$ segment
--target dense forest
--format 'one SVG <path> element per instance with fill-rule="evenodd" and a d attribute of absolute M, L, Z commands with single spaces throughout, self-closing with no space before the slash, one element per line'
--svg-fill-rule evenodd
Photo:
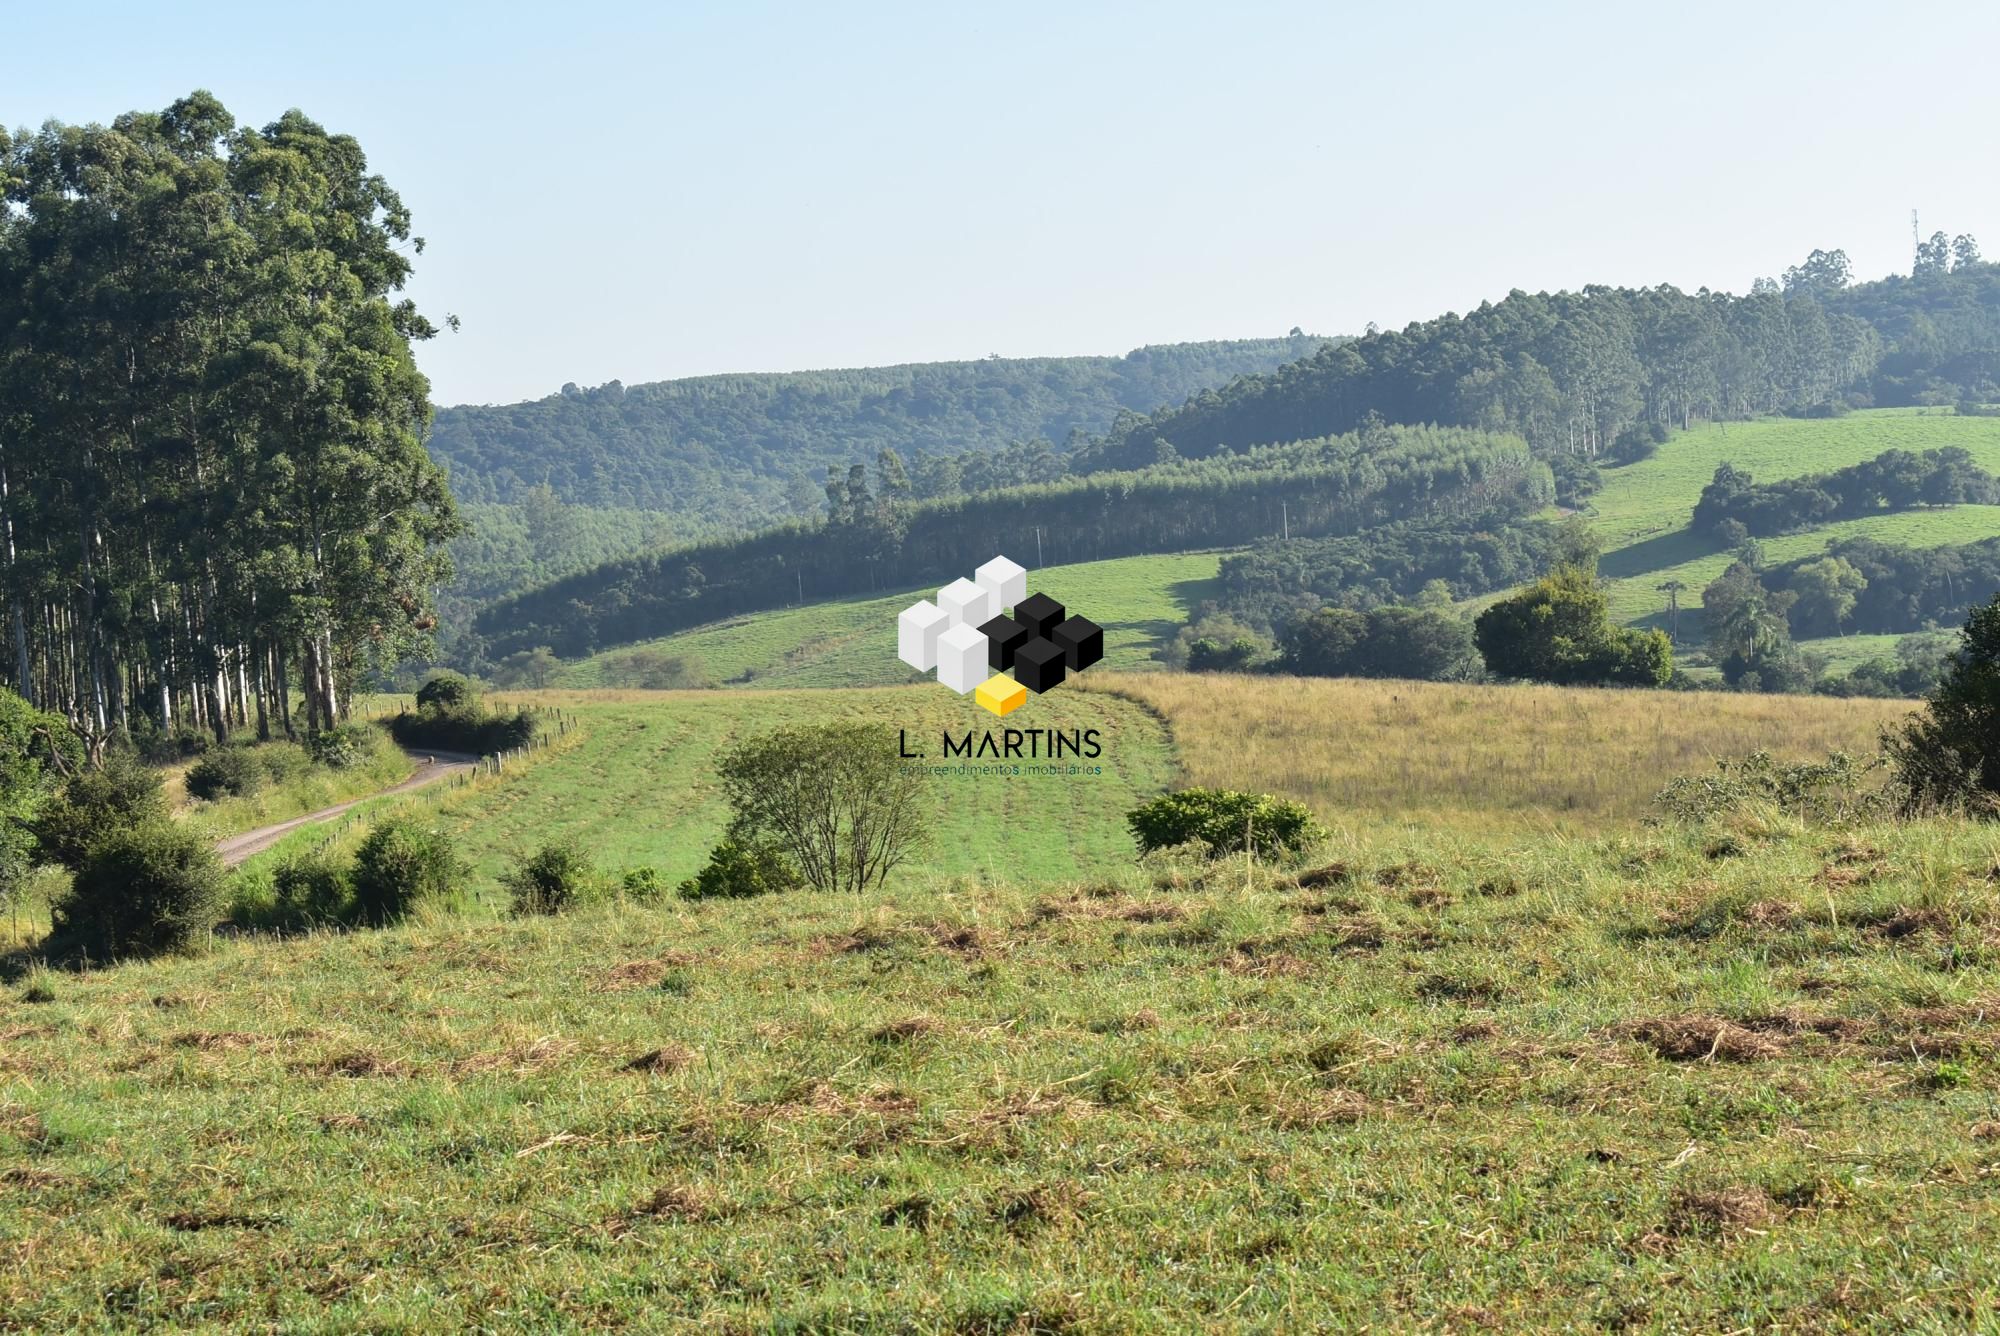
<path fill-rule="evenodd" d="M 1435 516 L 1383 525 L 1356 534 L 1285 542 L 1264 541 L 1222 560 L 1212 614 L 1222 614 L 1266 636 L 1274 636 L 1298 619 L 1328 605 L 1359 611 L 1425 599 L 1444 605 L 1533 580 L 1549 566 L 1557 544 L 1557 525 L 1522 519 L 1519 509 L 1502 506 L 1482 514 L 1449 521 Z"/>
<path fill-rule="evenodd" d="M 825 488 L 829 515 L 822 524 L 785 526 L 743 539 L 706 543 L 601 567 L 501 602 L 477 620 L 495 656 L 542 645 L 566 658 L 730 616 L 806 600 L 939 583 L 1001 551 L 1034 566 L 1240 543 L 1286 531 L 1299 536 L 1345 533 L 1418 515 L 1486 514 L 1498 507 L 1527 511 L 1546 505 L 1554 496 L 1551 475 L 1518 438 L 1466 429 L 1374 426 L 1363 432 L 1203 461 L 1166 460 L 1151 467 L 928 501 L 900 494 L 902 473 L 892 461 L 872 479 L 861 464 Z"/>
<path fill-rule="evenodd" d="M 1066 443 L 1230 382 L 1308 356 L 1331 341 L 1295 332 L 1283 338 L 1142 347 L 1121 357 L 1003 359 L 810 372 L 706 376 L 631 386 L 613 382 L 590 390 L 571 385 L 543 400 L 506 405 L 439 408 L 429 447 L 448 466 L 455 494 L 465 501 L 514 502 L 540 483 L 571 504 L 648 509 L 744 528 L 751 522 L 803 517 L 817 510 L 819 478 L 890 450 L 913 462 L 925 456 L 963 457 L 968 476 L 934 484 L 938 494 L 1043 480 L 1065 470 L 1048 443 Z M 987 457 L 1028 442 L 1043 442 L 1041 449 L 990 462 Z M 1041 477 L 1025 472 L 1034 454 L 1045 460 Z"/>
<path fill-rule="evenodd" d="M 1164 448 L 1189 457 L 1353 430 L 1373 416 L 1393 422 L 1435 422 L 1518 432 L 1541 453 L 1596 457 L 1644 450 L 1653 428 L 1781 412 L 1839 411 L 1843 407 L 1991 401 L 2000 393 L 2000 269 L 1981 261 L 1972 238 L 1933 238 L 1913 275 L 1853 285 L 1844 253 L 1818 251 L 1779 280 L 1761 280 L 1749 295 L 1590 286 L 1579 292 L 1513 293 L 1500 302 L 1329 347 L 1272 373 L 1244 378 L 1144 419 L 1123 421 L 1079 452 L 1078 469 L 1131 467 L 1155 459 Z"/>
<path fill-rule="evenodd" d="M 157 113 L 128 113 L 106 126 L 49 126 L 0 140 L 0 589 L 7 629 L 0 678 L 31 701 L 64 714 L 94 747 L 123 729 L 248 725 L 292 731 L 295 698 L 310 729 L 337 722 L 361 673 L 421 648 L 433 623 L 430 591 L 449 570 L 441 546 L 459 527 L 443 475 L 422 448 L 430 398 L 410 345 L 434 332 L 408 301 L 395 299 L 422 244 L 398 195 L 369 170 L 359 144 L 292 112 L 261 129 L 239 126 L 214 98 L 199 92 Z"/>

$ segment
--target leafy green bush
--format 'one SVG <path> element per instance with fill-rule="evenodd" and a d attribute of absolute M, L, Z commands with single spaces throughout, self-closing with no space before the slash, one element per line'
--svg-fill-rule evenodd
<path fill-rule="evenodd" d="M 1200 841 L 1216 854 L 1245 851 L 1247 840 L 1261 854 L 1276 856 L 1298 852 L 1324 836 L 1325 832 L 1304 805 L 1292 800 L 1261 794 L 1195 788 L 1165 795 L 1127 813 L 1127 822 L 1143 854 Z"/>
<path fill-rule="evenodd" d="M 380 747 L 381 734 L 368 724 L 348 723 L 312 735 L 306 742 L 306 752 L 313 763 L 327 769 L 341 771 L 355 768 L 365 763 Z"/>
<path fill-rule="evenodd" d="M 187 771 L 185 783 L 188 794 L 199 800 L 213 801 L 228 797 L 250 795 L 262 788 L 269 778 L 269 771 L 253 749 L 246 747 L 225 747 L 212 750 Z"/>
<path fill-rule="evenodd" d="M 76 773 L 38 815 L 33 826 L 40 861 L 55 864 L 75 872 L 81 870 L 92 848 L 107 835 L 168 817 L 159 773 L 128 752 L 115 751 L 108 753 L 100 767 Z"/>
<path fill-rule="evenodd" d="M 460 673 L 440 671 L 431 675 L 415 692 L 415 701 L 419 710 L 430 709 L 452 711 L 470 707 L 476 702 L 479 693 L 477 687 Z"/>
<path fill-rule="evenodd" d="M 409 816 L 393 816 L 377 824 L 358 847 L 351 876 L 354 914 L 360 921 L 380 925 L 402 919 L 421 904 L 445 899 L 459 888 L 468 870 L 458 858 L 452 840 L 441 830 Z"/>
<path fill-rule="evenodd" d="M 387 727 L 399 745 L 413 749 L 434 748 L 438 750 L 483 755 L 517 749 L 532 741 L 538 730 L 537 720 L 527 709 L 509 713 L 489 712 L 479 702 L 456 708 L 424 708 L 413 713 L 405 711 L 391 718 Z"/>
<path fill-rule="evenodd" d="M 656 869 L 648 864 L 625 870 L 620 882 L 621 893 L 628 899 L 641 903 L 650 903 L 663 897 L 668 888 Z"/>
<path fill-rule="evenodd" d="M 1881 760 L 1863 762 L 1844 752 L 1831 752 L 1825 762 L 1788 764 L 1775 761 L 1766 751 L 1718 759 L 1715 774 L 1677 776 L 1656 795 L 1654 802 L 1669 819 L 1693 824 L 1755 805 L 1771 806 L 1798 817 L 1821 824 L 1836 824 L 1879 817 L 1887 813 L 1888 798 L 1881 786 L 1868 783 L 1868 776 L 1882 766 Z"/>
<path fill-rule="evenodd" d="M 182 726 L 162 732 L 148 721 L 143 721 L 134 729 L 133 742 L 140 759 L 153 764 L 170 764 L 204 754 L 215 745 L 211 734 Z"/>
<path fill-rule="evenodd" d="M 345 921 L 352 911 L 350 883 L 346 870 L 333 860 L 317 855 L 301 855 L 283 862 L 272 874 L 272 889 L 280 912 L 291 921 L 315 923 L 336 923 Z"/>
<path fill-rule="evenodd" d="M 712 851 L 709 861 L 695 876 L 680 883 L 677 893 L 687 899 L 720 898 L 741 898 L 798 889 L 804 883 L 797 870 L 783 852 L 771 843 L 741 841 L 731 837 L 725 839 Z"/>
<path fill-rule="evenodd" d="M 80 954 L 107 960 L 186 950 L 207 938 L 220 918 L 226 874 L 214 850 L 199 833 L 164 820 L 154 820 L 137 827 L 109 833 L 91 849 L 68 894 L 52 906 L 52 944 L 59 954 Z"/>
<path fill-rule="evenodd" d="M 271 783 L 282 785 L 302 777 L 313 763 L 306 747 L 290 742 L 274 741 L 243 749 L 249 751 L 263 768 L 266 777 Z"/>
<path fill-rule="evenodd" d="M 588 857 L 572 839 L 547 842 L 532 854 L 519 860 L 516 866 L 502 877 L 502 883 L 511 893 L 513 910 L 516 915 L 561 913 L 598 897 L 602 890 L 602 881 Z"/>

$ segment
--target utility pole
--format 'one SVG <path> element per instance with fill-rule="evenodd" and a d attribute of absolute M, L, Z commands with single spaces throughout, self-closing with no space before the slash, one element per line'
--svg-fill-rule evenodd
<path fill-rule="evenodd" d="M 1037 561 L 1036 566 L 1039 571 L 1043 566 L 1042 543 L 1042 527 L 1038 525 L 1035 528 Z"/>
<path fill-rule="evenodd" d="M 1289 538 L 1288 505 L 1281 501 L 1281 514 L 1283 529 L 1283 537 L 1286 542 Z"/>

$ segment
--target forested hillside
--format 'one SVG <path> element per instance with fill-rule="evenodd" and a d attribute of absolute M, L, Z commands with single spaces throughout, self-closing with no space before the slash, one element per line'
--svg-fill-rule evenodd
<path fill-rule="evenodd" d="M 569 385 L 545 400 L 509 405 L 440 408 L 429 447 L 449 468 L 454 491 L 463 501 L 512 502 L 542 482 L 568 503 L 659 510 L 736 525 L 815 513 L 821 505 L 819 477 L 890 449 L 914 464 L 922 455 L 967 456 L 964 475 L 939 484 L 940 492 L 1041 480 L 1063 471 L 1059 460 L 1026 477 L 1004 472 L 985 478 L 976 456 L 1032 440 L 1055 443 L 1108 430 L 1121 419 L 1180 403 L 1191 395 L 1309 355 L 1330 341 L 1296 332 L 1285 338 L 1148 346 L 1119 357 L 1002 359 L 791 373 L 707 376 L 630 386 L 615 381 L 591 390 Z"/>
<path fill-rule="evenodd" d="M 786 526 L 738 540 L 717 541 L 599 567 L 495 604 L 477 619 L 494 656 L 542 645 L 567 658 L 742 613 L 847 594 L 941 583 L 1002 551 L 1033 566 L 1236 544 L 1288 530 L 1297 535 L 1345 533 L 1418 515 L 1526 513 L 1547 505 L 1554 493 L 1551 476 L 1517 437 L 1463 429 L 1376 426 L 1362 433 L 1259 449 L 1225 459 L 1169 461 L 1138 471 L 1094 475 L 927 502 L 898 499 L 857 465 L 834 486 L 830 516 L 821 524 Z"/>
<path fill-rule="evenodd" d="M 1934 236 L 1915 273 L 1852 286 L 1844 254 L 1818 252 L 1778 281 L 1763 279 L 1749 295 L 1593 286 L 1550 295 L 1515 292 L 1500 302 L 1323 349 L 1303 361 L 1199 395 L 1189 403 L 1118 425 L 1082 453 L 1078 467 L 1128 467 L 1157 458 L 1163 442 L 1184 457 L 1352 430 L 1373 416 L 1393 422 L 1439 422 L 1518 432 L 1540 452 L 1631 458 L 1672 427 L 1775 413 L 1828 413 L 1851 407 L 1987 402 L 2000 395 L 2000 267 L 1981 262 L 1971 237 L 1951 241 Z"/>

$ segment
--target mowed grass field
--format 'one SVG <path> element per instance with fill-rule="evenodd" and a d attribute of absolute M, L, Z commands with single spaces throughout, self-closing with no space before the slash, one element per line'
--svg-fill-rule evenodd
<path fill-rule="evenodd" d="M 1342 839 L 1297 873 L 1180 869 L 1038 884 L 903 879 L 883 895 L 607 908 L 544 921 L 439 919 L 384 931 L 222 942 L 205 957 L 17 980 L 0 993 L 0 1314 L 9 1330 L 575 1330 L 1023 1332 L 1607 1329 L 1657 1331 L 1983 1330 L 1999 1301 L 2000 1197 L 1991 1188 L 2000 1145 L 2000 930 L 1993 828 L 1945 823 L 1826 832 L 1752 816 L 1724 830 L 1484 843 L 1442 827 L 1406 839 Z"/>
<path fill-rule="evenodd" d="M 1183 774 L 1190 784 L 1286 794 L 1306 802 L 1329 824 L 1352 831 L 1389 827 L 1494 832 L 1526 827 L 1598 832 L 1634 822 L 1648 813 L 1653 795 L 1675 775 L 1711 770 L 1716 758 L 1761 749 L 1787 760 L 1818 760 L 1834 749 L 1865 757 L 1876 752 L 1882 727 L 1909 715 L 1909 703 L 1726 693 L 1689 693 L 1206 674 L 1088 676 L 1082 686 L 1142 702 L 1169 721 Z"/>
<path fill-rule="evenodd" d="M 1175 774 L 1169 740 L 1157 717 L 1131 702 L 1061 689 L 1039 696 L 1003 720 L 931 681 L 917 686 L 849 690 L 506 693 L 503 701 L 563 711 L 581 731 L 572 744 L 543 753 L 511 777 L 466 788 L 444 788 L 413 799 L 450 831 L 472 867 L 481 899 L 468 906 L 488 913 L 498 903 L 497 878 L 516 856 L 547 840 L 574 838 L 607 870 L 651 865 L 671 885 L 699 870 L 727 823 L 729 813 L 713 776 L 716 757 L 735 740 L 781 726 L 828 721 L 876 721 L 907 733 L 910 751 L 925 753 L 924 765 L 985 767 L 988 772 L 930 774 L 935 820 L 932 840 L 912 869 L 926 873 L 972 877 L 1062 878 L 1098 875 L 1128 864 L 1133 853 L 1123 814 L 1169 787 Z M 1066 754 L 1059 775 L 1033 773 L 1036 759 L 953 761 L 942 755 L 941 733 L 1007 729 L 1098 729 L 1103 756 L 1093 761 Z M 327 831 L 306 829 L 250 863 L 258 869 L 327 840 Z M 1070 765 L 1102 767 L 1101 774 L 1067 774 Z"/>
<path fill-rule="evenodd" d="M 766 688 L 805 688 L 891 685 L 925 680 L 897 659 L 896 628 L 898 614 L 920 598 L 935 597 L 935 587 L 874 598 L 844 600 L 766 612 L 603 653 L 564 668 L 555 685 L 577 688 L 641 685 L 629 679 L 633 651 L 684 657 L 714 684 Z M 1193 606 L 1208 597 L 1222 555 L 1208 552 L 1118 559 L 1053 567 L 1030 573 L 1029 590 L 1046 593 L 1105 628 L 1105 664 L 1130 669 L 1149 667 L 1154 651 L 1170 640 Z"/>
<path fill-rule="evenodd" d="M 1707 425 L 1672 437 L 1650 460 L 1604 471 L 1605 484 L 1585 511 L 1606 549 L 1601 566 L 1615 619 L 1634 624 L 1665 626 L 1666 595 L 1657 586 L 1681 580 L 1682 637 L 1700 636 L 1700 591 L 1726 569 L 1731 555 L 1687 530 L 1693 508 L 1718 466 L 1730 462 L 1765 482 L 1841 469 L 1893 449 L 1917 451 L 1955 446 L 1968 450 L 1982 467 L 2000 474 L 2000 419 L 1956 416 L 1944 410 L 1869 410 L 1827 420 L 1772 419 Z M 1775 563 L 1813 554 L 1835 539 L 1864 538 L 1916 547 L 1963 544 L 2000 535 L 2000 507 L 1964 506 L 1933 510 L 1915 510 L 1831 524 L 1809 532 L 1761 540 L 1768 559 Z"/>

